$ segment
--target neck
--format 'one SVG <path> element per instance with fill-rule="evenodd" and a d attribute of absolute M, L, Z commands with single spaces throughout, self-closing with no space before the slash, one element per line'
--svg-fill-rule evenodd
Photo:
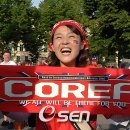
<path fill-rule="evenodd" d="M 60 67 L 76 67 L 76 64 L 75 63 L 71 64 L 73 63 L 69 64 L 66 64 L 60 63 Z"/>
<path fill-rule="evenodd" d="M 10 61 L 4 61 L 4 63 L 8 63 Z"/>

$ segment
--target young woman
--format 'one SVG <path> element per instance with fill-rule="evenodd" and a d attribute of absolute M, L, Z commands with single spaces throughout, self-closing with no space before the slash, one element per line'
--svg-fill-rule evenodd
<path fill-rule="evenodd" d="M 88 48 L 88 43 L 85 36 L 84 32 L 81 25 L 76 21 L 74 20 L 64 20 L 66 21 L 57 22 L 59 23 L 55 24 L 51 32 L 51 37 L 49 45 L 49 49 L 50 53 L 48 59 L 49 63 L 47 64 L 50 66 L 71 67 L 84 67 L 88 66 L 87 60 L 85 59 L 88 59 L 87 51 L 86 51 Z M 95 126 L 96 116 L 94 115 L 90 117 L 90 122 L 88 123 L 84 121 L 80 122 L 82 123 L 77 122 L 79 123 L 69 121 L 61 123 L 57 122 L 58 116 L 54 116 L 56 117 L 52 120 L 46 123 L 44 123 L 44 128 L 36 128 L 38 129 L 47 130 L 45 129 L 52 130 L 89 130 L 96 129 Z M 48 116 L 47 114 L 46 117 Z"/>
<path fill-rule="evenodd" d="M 69 67 L 84 67 L 89 66 L 88 63 L 89 61 L 85 59 L 88 59 L 87 51 L 88 47 L 88 43 L 85 36 L 84 32 L 81 25 L 76 21 L 74 20 L 64 20 L 66 21 L 57 22 L 59 23 L 55 24 L 52 30 L 51 35 L 49 46 L 49 49 L 50 53 L 48 57 L 48 61 L 49 61 L 48 65 L 50 66 Z M 54 118 L 54 119 L 46 123 L 41 121 L 40 120 L 37 116 L 36 129 L 37 130 L 94 130 L 96 126 L 95 124 L 97 116 L 96 115 L 92 115 L 90 116 L 90 120 L 91 121 L 87 122 L 84 120 L 81 122 L 73 122 L 69 121 L 61 123 L 62 122 L 57 122 L 58 117 L 59 118 L 56 114 Z M 45 114 L 46 118 L 49 118 L 49 115 Z"/>

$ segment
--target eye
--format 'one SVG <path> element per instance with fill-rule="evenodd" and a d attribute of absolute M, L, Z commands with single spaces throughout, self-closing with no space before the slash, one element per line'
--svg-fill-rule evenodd
<path fill-rule="evenodd" d="M 68 36 L 71 38 L 75 38 L 75 36 L 73 35 Z"/>
<path fill-rule="evenodd" d="M 58 36 L 57 38 L 56 36 L 56 39 L 60 39 L 61 37 L 62 36 Z"/>
<path fill-rule="evenodd" d="M 63 37 L 59 36 L 55 36 L 54 39 L 61 39 Z"/>

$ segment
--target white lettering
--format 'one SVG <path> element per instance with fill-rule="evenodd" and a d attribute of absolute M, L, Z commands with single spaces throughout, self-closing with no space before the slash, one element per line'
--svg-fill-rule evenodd
<path fill-rule="evenodd" d="M 130 90 L 125 90 L 121 89 L 127 87 L 125 86 L 130 86 L 130 83 L 116 83 L 112 89 L 112 84 L 106 84 L 88 83 L 88 87 L 83 84 L 79 83 L 64 83 L 58 84 L 51 82 L 42 82 L 35 84 L 35 86 L 30 82 L 25 80 L 9 80 L 4 83 L 4 90 L 3 90 L 7 96 L 12 97 L 22 97 L 20 98 L 31 96 L 33 95 L 33 90 L 26 90 L 25 88 L 25 92 L 17 93 L 18 92 L 13 92 L 13 89 L 15 89 L 15 87 L 19 87 L 19 84 L 25 85 L 22 87 L 35 87 L 34 93 L 37 96 L 43 98 L 53 98 L 57 96 L 59 96 L 62 98 L 68 98 L 72 95 L 69 94 L 73 94 L 74 97 L 78 99 L 79 98 L 87 98 L 104 99 L 111 99 L 109 98 L 117 99 L 121 99 L 121 94 L 130 94 Z M 67 104 L 65 105 L 70 105 L 68 101 L 67 103 L 68 99 L 65 103 Z M 50 90 L 50 92 L 47 91 L 48 87 Z M 50 100 L 49 102 L 48 100 L 48 104 L 51 104 Z M 110 90 L 114 92 L 111 92 L 110 94 Z"/>
<path fill-rule="evenodd" d="M 35 89 L 35 94 L 40 97 L 47 97 L 45 98 L 50 97 L 48 98 L 53 97 L 54 97 L 58 95 L 58 90 L 59 92 L 58 88 L 59 89 L 57 84 L 53 83 L 44 82 L 36 84 Z M 49 86 L 51 89 L 51 93 L 49 94 L 44 94 L 43 92 L 43 88 L 47 87 L 45 86 Z"/>
<path fill-rule="evenodd" d="M 39 113 L 39 119 L 44 122 L 48 122 L 52 120 L 54 118 L 55 114 L 55 108 L 52 106 L 46 106 L 42 108 Z M 51 109 L 52 110 L 51 113 L 48 114 L 53 116 L 52 117 L 48 116 L 50 117 L 48 118 L 43 115 L 45 115 L 45 111 L 49 109 L 50 110 Z"/>
<path fill-rule="evenodd" d="M 121 87 L 125 86 L 126 85 L 130 86 L 130 83 L 119 83 L 115 85 L 114 88 L 114 94 L 113 98 L 116 99 L 120 99 L 121 92 L 122 93 L 128 93 L 126 94 L 130 93 L 130 91 L 126 90 L 128 91 L 121 91 Z"/>
<path fill-rule="evenodd" d="M 60 119 L 57 119 L 57 122 L 66 122 L 67 121 L 69 117 L 68 116 L 69 111 L 63 111 L 65 112 L 61 111 L 58 113 L 58 117 L 60 117 Z"/>
<path fill-rule="evenodd" d="M 110 91 L 108 90 L 100 90 L 102 89 L 98 90 L 100 89 L 96 90 L 96 88 L 95 90 L 96 86 L 109 87 L 112 85 L 110 84 L 88 84 L 88 98 L 97 98 L 110 99 L 110 96 L 95 96 L 94 93 L 96 92 L 100 92 L 101 93 L 102 92 L 107 93 Z"/>
<path fill-rule="evenodd" d="M 76 122 L 81 122 L 83 119 L 84 114 L 86 116 L 86 120 L 88 123 L 90 116 L 90 112 L 88 111 L 71 111 L 73 112 L 65 111 L 59 111 L 58 113 L 58 117 L 60 118 L 57 118 L 57 122 L 65 122 L 69 120 L 73 122 L 73 121 Z M 46 106 L 44 107 L 40 110 L 39 115 L 40 120 L 44 122 L 48 122 L 52 120 L 54 117 L 56 113 L 55 110 L 56 109 L 52 106 Z M 45 111 L 49 109 L 50 110 L 51 109 L 52 110 L 49 115 L 53 115 L 52 116 L 48 118 L 44 116 Z"/>
<path fill-rule="evenodd" d="M 81 92 L 83 92 L 85 90 L 85 86 L 83 84 L 77 83 L 62 83 L 62 97 L 64 98 L 68 98 L 69 94 L 69 93 L 73 93 L 75 96 L 76 97 L 80 98 L 84 98 L 84 97 Z M 71 86 L 76 86 L 77 89 L 76 90 L 69 90 L 70 85 Z M 78 87 L 79 88 L 77 88 L 77 87 Z"/>

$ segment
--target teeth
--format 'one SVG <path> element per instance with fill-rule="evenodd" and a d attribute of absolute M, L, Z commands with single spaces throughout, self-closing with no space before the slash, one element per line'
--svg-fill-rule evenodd
<path fill-rule="evenodd" d="M 71 49 L 69 48 L 62 48 L 61 51 L 63 53 L 71 53 Z"/>
<path fill-rule="evenodd" d="M 71 51 L 62 51 L 62 53 L 71 53 Z"/>

